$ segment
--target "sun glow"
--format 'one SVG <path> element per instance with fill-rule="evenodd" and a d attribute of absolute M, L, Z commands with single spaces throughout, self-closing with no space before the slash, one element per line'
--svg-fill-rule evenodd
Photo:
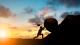
<path fill-rule="evenodd" d="M 2 29 L 0 29 L 0 38 L 7 38 L 7 31 Z"/>

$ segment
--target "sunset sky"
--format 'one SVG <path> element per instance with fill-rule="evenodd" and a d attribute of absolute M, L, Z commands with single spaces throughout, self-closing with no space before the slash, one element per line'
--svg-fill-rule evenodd
<path fill-rule="evenodd" d="M 71 1 L 73 0 L 68 1 L 70 0 L 66 1 L 67 0 L 52 0 L 54 1 L 50 0 L 52 2 L 49 3 L 54 3 L 52 5 L 48 4 L 48 2 L 49 0 L 0 0 L 0 30 L 5 30 L 10 33 L 7 35 L 11 38 L 20 38 L 18 37 L 23 38 L 28 38 L 26 37 L 30 38 L 34 38 L 32 37 L 36 36 L 37 32 L 39 28 L 39 27 L 33 25 L 32 23 L 39 23 L 43 24 L 43 17 L 44 19 L 47 15 L 48 18 L 48 16 L 52 16 L 57 19 L 60 24 L 60 21 L 62 21 L 62 18 L 60 16 L 65 12 L 69 12 L 80 11 L 80 5 L 79 7 L 80 3 L 79 4 L 80 1 L 78 0 L 74 1 L 76 0 Z M 49 34 L 51 32 L 48 32 L 45 28 L 45 32 L 44 30 L 43 32 L 45 36 Z"/>

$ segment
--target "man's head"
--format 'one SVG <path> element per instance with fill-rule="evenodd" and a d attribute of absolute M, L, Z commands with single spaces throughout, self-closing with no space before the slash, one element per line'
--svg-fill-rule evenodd
<path fill-rule="evenodd" d="M 37 26 L 40 26 L 40 24 L 37 24 Z"/>
<path fill-rule="evenodd" d="M 44 26 L 48 31 L 53 32 L 55 31 L 53 30 L 56 30 L 58 26 L 58 21 L 56 19 L 52 18 L 47 18 L 47 20 L 46 18 L 44 22 Z"/>

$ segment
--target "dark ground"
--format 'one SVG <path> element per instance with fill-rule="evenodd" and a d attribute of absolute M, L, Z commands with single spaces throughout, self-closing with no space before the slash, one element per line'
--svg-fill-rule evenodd
<path fill-rule="evenodd" d="M 0 40 L 0 45 L 44 45 L 44 40 L 40 39 L 9 39 L 5 40 Z"/>

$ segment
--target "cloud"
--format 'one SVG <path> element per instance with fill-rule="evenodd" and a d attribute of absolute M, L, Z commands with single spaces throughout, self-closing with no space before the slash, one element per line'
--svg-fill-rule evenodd
<path fill-rule="evenodd" d="M 9 8 L 4 7 L 6 6 L 0 5 L 0 17 L 2 17 L 6 18 L 12 15 L 12 14 Z"/>
<path fill-rule="evenodd" d="M 64 12 L 61 16 L 61 18 L 65 18 L 68 14 L 69 16 L 69 12 Z"/>
<path fill-rule="evenodd" d="M 76 7 L 80 6 L 80 0 L 59 0 L 59 2 L 69 7 Z"/>
<path fill-rule="evenodd" d="M 59 5 L 63 5 L 69 7 L 79 7 L 80 5 L 80 0 L 50 0 L 46 1 L 49 3 L 46 4 L 51 5 L 54 7 Z"/>
<path fill-rule="evenodd" d="M 73 12 L 74 15 L 80 15 L 80 12 L 78 11 Z"/>
<path fill-rule="evenodd" d="M 28 20 L 30 21 L 28 22 L 38 24 L 43 24 L 43 23 L 46 18 L 53 17 L 54 16 L 55 18 L 55 10 L 52 9 L 48 7 L 45 7 L 43 8 L 37 12 L 36 13 L 35 15 L 37 16 L 33 16 L 35 17 Z"/>
<path fill-rule="evenodd" d="M 72 12 L 64 12 L 61 16 L 61 18 L 64 18 L 68 15 L 80 15 L 80 12 L 78 11 L 74 11 Z"/>
<path fill-rule="evenodd" d="M 24 9 L 24 13 L 29 14 L 33 13 L 33 11 L 34 11 L 32 7 L 28 7 Z"/>
<path fill-rule="evenodd" d="M 56 13 L 56 10 L 51 7 L 45 7 L 40 10 L 39 11 L 37 15 L 44 19 L 48 17 L 53 17 L 51 16 L 55 17 Z"/>
<path fill-rule="evenodd" d="M 38 24 L 42 24 L 42 22 L 38 17 L 35 17 L 30 19 L 29 20 L 30 23 Z"/>

